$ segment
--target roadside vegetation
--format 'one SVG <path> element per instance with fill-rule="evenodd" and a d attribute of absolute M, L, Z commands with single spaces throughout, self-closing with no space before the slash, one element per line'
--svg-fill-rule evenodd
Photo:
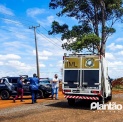
<path fill-rule="evenodd" d="M 123 78 L 120 78 L 116 79 L 113 81 L 112 82 L 112 86 L 113 90 L 123 90 Z"/>

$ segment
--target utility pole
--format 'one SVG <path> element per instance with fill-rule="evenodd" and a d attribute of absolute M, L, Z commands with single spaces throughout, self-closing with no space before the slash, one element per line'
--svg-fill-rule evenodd
<path fill-rule="evenodd" d="M 40 77 L 39 65 L 38 54 L 37 39 L 36 36 L 36 28 L 40 27 L 40 25 L 36 26 L 29 27 L 29 29 L 34 29 L 35 42 L 36 55 L 36 59 L 37 71 L 37 76 Z"/>

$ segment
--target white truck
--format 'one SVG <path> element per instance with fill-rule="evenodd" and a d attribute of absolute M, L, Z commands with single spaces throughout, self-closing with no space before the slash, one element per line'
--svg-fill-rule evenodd
<path fill-rule="evenodd" d="M 112 98 L 112 91 L 111 84 L 108 77 L 108 69 L 106 61 L 104 57 L 99 55 L 89 55 L 75 54 L 71 54 L 68 56 L 65 54 L 63 57 L 63 82 L 62 87 L 65 99 L 66 97 L 69 105 L 74 105 L 75 101 L 79 99 L 89 100 L 93 100 L 102 101 L 104 104 L 105 99 L 111 100 Z"/>

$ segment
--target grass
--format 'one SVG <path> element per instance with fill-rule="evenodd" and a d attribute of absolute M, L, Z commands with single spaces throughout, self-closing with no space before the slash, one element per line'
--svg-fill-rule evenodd
<path fill-rule="evenodd" d="M 111 89 L 115 90 L 123 90 L 123 86 L 121 85 L 117 85 Z"/>

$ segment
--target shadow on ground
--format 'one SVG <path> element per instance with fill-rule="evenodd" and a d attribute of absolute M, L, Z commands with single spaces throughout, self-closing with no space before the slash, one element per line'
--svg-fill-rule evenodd
<path fill-rule="evenodd" d="M 93 101 L 87 101 L 89 100 L 85 101 L 87 100 L 83 100 L 81 101 L 77 101 L 74 106 L 70 106 L 67 101 L 60 101 L 59 103 L 59 101 L 56 103 L 54 103 L 46 105 L 47 106 L 61 108 L 66 108 L 69 109 L 67 108 L 72 109 L 77 109 L 90 110 L 90 106 L 92 102 L 95 102 Z"/>

